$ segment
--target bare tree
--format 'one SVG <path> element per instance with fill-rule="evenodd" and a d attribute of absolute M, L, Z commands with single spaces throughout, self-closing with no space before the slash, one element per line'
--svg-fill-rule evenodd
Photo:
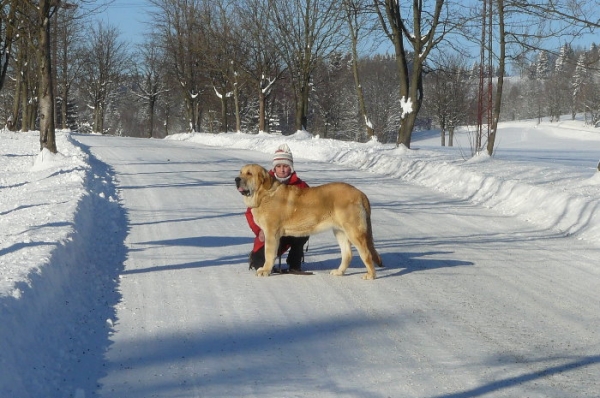
<path fill-rule="evenodd" d="M 430 53 L 443 39 L 450 29 L 449 20 L 443 12 L 449 8 L 444 8 L 445 0 L 435 0 L 433 6 L 428 7 L 423 0 L 414 0 L 411 6 L 403 10 L 402 3 L 395 0 L 374 0 L 374 4 L 382 28 L 394 47 L 400 81 L 399 90 L 402 119 L 397 138 L 397 144 L 410 148 L 412 134 L 419 111 L 423 101 L 423 71 L 427 57 Z M 413 51 L 404 46 L 407 42 Z"/>
<path fill-rule="evenodd" d="M 499 38 L 498 49 L 499 47 L 498 66 L 498 76 L 496 86 L 496 90 L 492 111 L 492 116 L 490 130 L 487 145 L 487 153 L 491 156 L 494 150 L 496 137 L 497 137 L 497 128 L 500 118 L 504 80 L 506 65 L 506 34 L 505 15 L 504 0 L 496 0 L 497 4 L 498 34 Z"/>
<path fill-rule="evenodd" d="M 240 20 L 239 29 L 246 34 L 240 35 L 241 45 L 245 55 L 239 61 L 239 66 L 252 90 L 255 90 L 258 100 L 258 132 L 265 132 L 269 130 L 267 122 L 267 103 L 277 82 L 281 79 L 285 71 L 280 54 L 276 47 L 276 43 L 270 39 L 274 33 L 269 31 L 272 27 L 269 23 L 269 12 L 267 0 L 251 0 L 246 2 L 245 6 L 239 6 L 238 13 Z"/>
<path fill-rule="evenodd" d="M 14 31 L 13 35 L 15 39 L 13 45 L 15 59 L 13 68 L 15 77 L 15 92 L 13 98 L 13 108 L 7 122 L 7 127 L 11 130 L 21 129 L 23 131 L 28 131 L 34 127 L 37 110 L 37 91 L 38 73 L 36 51 L 38 40 L 38 36 L 36 31 L 32 27 L 37 16 L 32 7 L 27 4 L 20 2 L 12 3 L 15 11 L 11 26 Z"/>
<path fill-rule="evenodd" d="M 383 142 L 396 142 L 397 138 L 397 132 L 400 125 L 399 115 L 397 105 L 400 99 L 398 95 L 398 77 L 395 58 L 394 55 L 388 54 L 361 58 L 359 65 L 361 77 L 361 83 L 364 92 L 366 105 L 368 104 L 370 119 L 372 123 L 379 140 Z"/>
<path fill-rule="evenodd" d="M 138 57 L 142 59 L 135 69 L 134 78 L 135 83 L 134 94 L 146 102 L 147 107 L 148 125 L 146 132 L 147 138 L 152 138 L 155 134 L 155 122 L 156 106 L 160 96 L 170 90 L 165 86 L 164 70 L 165 72 L 164 61 L 164 53 L 150 40 L 139 46 Z"/>
<path fill-rule="evenodd" d="M 109 103 L 110 97 L 119 85 L 122 75 L 130 66 L 130 57 L 126 43 L 120 40 L 117 28 L 110 26 L 105 26 L 101 21 L 95 26 L 91 28 L 89 34 L 90 40 L 84 51 L 84 61 L 79 83 L 82 89 L 87 94 L 87 107 L 93 111 L 93 132 L 105 133 L 105 118 Z"/>
<path fill-rule="evenodd" d="M 351 71 L 351 55 L 337 52 L 330 55 L 327 59 L 321 60 L 313 73 L 312 82 L 314 87 L 311 99 L 314 105 L 312 115 L 312 128 L 314 132 L 326 138 L 356 139 L 358 141 L 364 141 L 364 124 L 359 122 L 357 117 L 360 113 L 357 106 L 356 93 Z"/>
<path fill-rule="evenodd" d="M 59 0 L 20 0 L 11 3 L 10 18 L 7 19 L 13 29 L 18 29 L 22 32 L 29 33 L 19 37 L 20 52 L 18 64 L 21 68 L 20 72 L 19 91 L 18 99 L 23 104 L 22 128 L 26 129 L 29 125 L 29 116 L 26 111 L 31 107 L 24 105 L 26 97 L 25 92 L 33 85 L 33 81 L 37 82 L 37 92 L 38 110 L 40 137 L 40 150 L 45 148 L 54 153 L 57 152 L 55 136 L 55 108 L 54 77 L 52 57 L 53 38 L 51 26 L 54 22 L 54 17 L 59 8 L 69 8 L 72 4 Z M 37 78 L 34 80 L 22 73 L 32 60 L 37 64 Z M 30 50 L 35 57 L 30 56 Z M 18 111 L 13 114 L 15 118 Z"/>
<path fill-rule="evenodd" d="M 153 21 L 170 66 L 170 70 L 179 88 L 185 107 L 186 116 L 189 131 L 200 131 L 200 127 L 203 109 L 201 100 L 208 83 L 204 68 L 206 64 L 205 54 L 202 50 L 207 47 L 208 39 L 205 28 L 203 24 L 204 0 L 150 0 L 155 6 L 157 11 L 153 13 Z"/>
<path fill-rule="evenodd" d="M 15 64 L 14 68 L 16 77 L 15 82 L 15 93 L 13 97 L 13 108 L 8 123 L 9 129 L 14 130 L 28 131 L 34 128 L 37 111 L 37 89 L 38 75 L 37 60 L 34 53 L 30 50 L 29 42 L 24 34 L 18 41 Z"/>
<path fill-rule="evenodd" d="M 40 150 L 45 148 L 53 153 L 57 152 L 55 137 L 54 98 L 54 90 L 51 55 L 51 35 L 50 22 L 58 7 L 59 1 L 53 0 L 40 0 L 37 4 L 31 1 L 30 6 L 37 10 L 37 19 L 35 22 L 36 30 L 39 38 L 37 56 L 38 65 L 40 74 L 39 89 L 39 108 L 40 130 Z"/>
<path fill-rule="evenodd" d="M 459 56 L 454 56 L 442 57 L 441 63 L 435 70 L 428 74 L 426 82 L 426 88 L 430 94 L 429 99 L 425 107 L 429 114 L 436 120 L 440 128 L 441 147 L 446 145 L 446 133 L 448 133 L 448 146 L 453 146 L 454 136 L 454 132 L 456 128 L 467 121 L 467 115 L 470 96 L 472 86 L 469 84 L 466 66 Z"/>
<path fill-rule="evenodd" d="M 366 4 L 368 0 L 343 0 L 342 4 L 344 9 L 345 17 L 348 27 L 349 36 L 351 44 L 352 64 L 352 70 L 360 115 L 364 126 L 367 138 L 371 138 L 374 134 L 373 124 L 368 115 L 363 88 L 360 79 L 358 61 L 359 63 L 358 48 L 358 44 L 361 37 L 363 28 L 369 28 L 369 22 Z"/>
<path fill-rule="evenodd" d="M 60 105 L 60 112 L 56 112 L 58 116 L 57 123 L 62 129 L 68 128 L 68 106 L 70 101 L 71 89 L 81 66 L 79 59 L 80 43 L 82 39 L 81 33 L 83 29 L 81 22 L 82 16 L 79 9 L 75 4 L 67 3 L 63 3 L 63 5 L 56 13 L 56 23 L 54 24 L 53 59 L 55 80 L 57 105 Z"/>
<path fill-rule="evenodd" d="M 343 41 L 343 36 L 339 34 L 342 21 L 339 2 L 324 0 L 269 0 L 268 4 L 274 35 L 271 39 L 276 45 L 287 67 L 292 86 L 296 108 L 295 125 L 296 130 L 306 129 L 308 124 L 309 102 L 311 87 L 311 76 L 319 60 L 325 58 L 340 47 Z"/>
<path fill-rule="evenodd" d="M 212 45 L 206 46 L 204 51 L 206 55 L 206 68 L 213 85 L 213 89 L 219 100 L 221 108 L 220 132 L 228 131 L 228 103 L 230 98 L 234 97 L 236 109 L 236 129 L 240 128 L 239 108 L 238 73 L 236 60 L 241 59 L 241 54 L 236 25 L 238 19 L 233 17 L 234 3 L 220 2 L 205 5 L 205 10 L 203 14 L 204 24 L 207 30 L 208 40 Z"/>
<path fill-rule="evenodd" d="M 2 90 L 6 76 L 8 66 L 12 56 L 12 49 L 14 42 L 16 39 L 15 35 L 17 22 L 16 18 L 17 0 L 2 0 L 0 3 L 0 90 Z"/>

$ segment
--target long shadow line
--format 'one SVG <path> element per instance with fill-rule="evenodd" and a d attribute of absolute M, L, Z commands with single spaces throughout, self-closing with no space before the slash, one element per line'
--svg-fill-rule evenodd
<path fill-rule="evenodd" d="M 553 375 L 574 370 L 596 364 L 600 362 L 600 355 L 583 357 L 578 360 L 561 365 L 555 366 L 525 374 L 519 376 L 511 377 L 489 383 L 473 389 L 456 393 L 436 396 L 431 398 L 465 398 L 481 396 L 496 391 Z"/>

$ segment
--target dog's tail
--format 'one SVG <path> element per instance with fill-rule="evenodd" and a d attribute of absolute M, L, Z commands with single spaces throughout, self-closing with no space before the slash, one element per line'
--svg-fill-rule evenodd
<path fill-rule="evenodd" d="M 375 248 L 374 243 L 372 228 L 371 217 L 371 209 L 370 202 L 367 196 L 363 194 L 363 206 L 365 210 L 366 215 L 367 233 L 368 240 L 367 244 L 373 260 L 378 267 L 384 267 L 382 260 L 379 254 Z"/>

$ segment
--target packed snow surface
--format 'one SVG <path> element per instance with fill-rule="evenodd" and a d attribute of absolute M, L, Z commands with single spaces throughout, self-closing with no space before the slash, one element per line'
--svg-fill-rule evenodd
<path fill-rule="evenodd" d="M 385 144 L 336 141 L 299 132 L 291 136 L 260 134 L 178 134 L 161 141 L 58 132 L 58 154 L 39 152 L 38 133 L 0 133 L 0 397 L 518 397 L 597 397 L 600 390 L 600 171 L 600 132 L 574 120 L 557 123 L 525 121 L 501 124 L 495 156 L 472 155 L 468 130 L 457 134 L 455 148 L 440 147 L 438 132 L 415 133 L 412 149 Z M 339 249 L 331 232 L 311 237 L 304 267 L 315 275 L 256 278 L 246 265 L 252 237 L 243 214 L 243 202 L 233 183 L 242 164 L 258 163 L 270 168 L 273 151 L 283 142 L 291 146 L 298 174 L 312 186 L 334 181 L 347 181 L 365 192 L 371 199 L 376 246 L 385 264 L 375 281 L 361 280 L 365 268 L 356 254 L 346 277 L 328 275 L 339 263 Z"/>

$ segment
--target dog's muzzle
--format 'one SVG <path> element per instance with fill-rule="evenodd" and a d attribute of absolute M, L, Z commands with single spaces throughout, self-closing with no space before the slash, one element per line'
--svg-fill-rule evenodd
<path fill-rule="evenodd" d="M 235 179 L 236 185 L 237 188 L 240 193 L 245 196 L 250 196 L 250 191 L 247 189 L 241 186 L 241 183 L 242 181 L 240 177 L 236 177 Z"/>

